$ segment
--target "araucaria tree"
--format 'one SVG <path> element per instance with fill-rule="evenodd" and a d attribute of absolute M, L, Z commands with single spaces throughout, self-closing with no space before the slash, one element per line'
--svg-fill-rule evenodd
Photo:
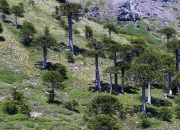
<path fill-rule="evenodd" d="M 35 32 L 36 34 L 36 30 L 33 24 L 33 23 L 26 21 L 24 21 L 22 25 L 21 30 L 22 42 L 23 42 L 25 46 L 29 46 L 31 41 L 32 41 L 34 34 Z"/>
<path fill-rule="evenodd" d="M 137 83 L 139 83 L 142 87 L 142 114 L 146 114 L 146 101 L 145 90 L 148 79 L 150 79 L 155 76 L 153 76 L 155 71 L 153 67 L 151 65 L 143 64 L 134 64 L 131 69 L 130 72 L 130 77 L 133 77 Z"/>
<path fill-rule="evenodd" d="M 18 28 L 17 16 L 18 17 L 24 17 L 24 11 L 25 13 L 24 8 L 24 7 L 23 3 L 19 3 L 18 5 L 13 5 L 11 8 L 12 15 L 13 13 L 15 17 L 15 27 Z"/>
<path fill-rule="evenodd" d="M 43 78 L 44 82 L 47 83 L 48 86 L 52 87 L 52 89 L 49 95 L 49 100 L 48 101 L 49 103 L 53 103 L 54 102 L 55 90 L 54 91 L 55 87 L 60 87 L 58 88 L 62 87 L 62 84 L 61 84 L 63 80 L 63 78 L 61 74 L 57 71 L 49 71 L 45 73 L 42 78 Z"/>
<path fill-rule="evenodd" d="M 5 0 L 0 0 L 0 11 L 2 14 L 2 22 L 5 22 L 6 17 L 6 13 L 8 15 L 10 13 L 9 10 L 9 5 L 7 1 Z"/>
<path fill-rule="evenodd" d="M 85 25 L 85 38 L 88 39 L 88 40 L 93 38 L 93 31 L 91 27 L 87 25 L 86 27 Z"/>
<path fill-rule="evenodd" d="M 160 33 L 165 35 L 167 39 L 167 42 L 169 42 L 170 38 L 174 36 L 176 34 L 176 30 L 174 28 L 170 27 L 166 27 L 162 29 L 161 28 Z"/>
<path fill-rule="evenodd" d="M 81 5 L 77 3 L 63 3 L 63 5 L 62 3 L 60 7 L 61 15 L 67 16 L 66 17 L 68 18 L 68 22 L 69 28 L 68 27 L 69 31 L 69 46 L 70 52 L 74 53 L 72 54 L 76 53 L 74 51 L 73 43 L 72 28 L 72 18 L 74 18 L 78 19 L 79 16 L 81 12 L 80 8 L 81 10 Z"/>
<path fill-rule="evenodd" d="M 57 43 L 56 39 L 49 34 L 49 28 L 47 27 L 45 27 L 45 30 L 44 35 L 41 35 L 36 38 L 35 38 L 34 42 L 35 44 L 43 49 L 43 69 L 46 69 L 47 53 L 47 48 L 49 48 L 55 46 Z"/>
<path fill-rule="evenodd" d="M 111 39 L 111 34 L 112 32 L 117 33 L 118 33 L 118 31 L 114 24 L 112 23 L 106 23 L 106 25 L 105 23 L 103 27 L 106 29 L 108 29 L 109 35 L 109 39 Z"/>
<path fill-rule="evenodd" d="M 180 47 L 180 40 L 172 39 L 174 40 L 172 40 L 166 44 L 166 45 L 168 49 L 168 50 L 172 51 L 175 55 L 176 59 L 176 72 L 179 71 L 179 59 L 178 59 Z"/>
<path fill-rule="evenodd" d="M 102 42 L 95 39 L 92 39 L 92 40 L 88 42 L 87 47 L 88 47 L 92 50 L 87 51 L 86 55 L 91 56 L 89 57 L 94 57 L 95 59 L 95 69 L 96 67 L 95 72 L 95 77 L 96 75 L 95 80 L 95 84 L 96 88 L 100 93 L 102 90 L 100 80 L 99 68 L 98 63 L 98 59 L 100 56 L 104 56 L 103 49 L 103 44 Z"/>

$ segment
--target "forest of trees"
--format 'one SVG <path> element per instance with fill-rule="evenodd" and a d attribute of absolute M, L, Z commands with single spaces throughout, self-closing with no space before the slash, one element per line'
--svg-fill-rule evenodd
<path fill-rule="evenodd" d="M 113 39 L 112 34 L 116 34 L 120 35 L 120 27 L 108 21 L 102 26 L 110 34 L 100 37 L 95 37 L 95 33 L 92 28 L 87 24 L 84 28 L 85 34 L 84 38 L 88 41 L 86 45 L 87 49 L 82 55 L 86 58 L 87 57 L 93 58 L 95 71 L 94 80 L 95 78 L 95 89 L 100 94 L 93 99 L 89 106 L 89 116 L 94 118 L 90 119 L 89 120 L 88 128 L 95 130 L 114 130 L 119 129 L 118 120 L 125 120 L 127 112 L 125 110 L 122 103 L 115 96 L 127 92 L 124 88 L 130 84 L 136 87 L 140 87 L 142 92 L 141 106 L 142 120 L 145 123 L 141 127 L 146 127 L 147 119 L 146 121 L 147 110 L 146 103 L 152 104 L 152 92 L 153 86 L 163 85 L 164 97 L 165 99 L 169 97 L 168 95 L 178 95 L 180 92 L 180 83 L 179 60 L 180 41 L 176 36 L 176 30 L 171 27 L 166 27 L 159 30 L 159 33 L 166 36 L 167 41 L 164 46 L 168 53 L 159 52 L 152 48 L 148 42 L 142 38 L 138 37 L 131 39 L 128 44 L 122 44 L 120 40 L 118 42 Z M 27 21 L 23 21 L 22 25 L 18 25 L 18 18 L 24 17 L 24 13 L 25 11 L 23 3 L 20 3 L 11 7 L 6 0 L 0 0 L 0 11 L 2 14 L 2 22 L 6 22 L 6 15 L 14 15 L 15 19 L 15 28 L 20 30 L 21 43 L 26 47 L 32 46 L 35 48 L 41 48 L 43 51 L 43 60 L 40 64 L 44 72 L 42 79 L 46 85 L 52 89 L 49 92 L 48 103 L 56 103 L 55 94 L 55 88 L 63 88 L 63 81 L 68 80 L 66 75 L 67 71 L 66 67 L 61 64 L 47 64 L 47 53 L 49 49 L 54 49 L 58 44 L 57 40 L 51 34 L 51 30 L 47 27 L 44 28 L 44 33 L 36 35 L 37 31 L 33 23 Z M 73 28 L 72 19 L 78 22 L 79 17 L 83 16 L 84 10 L 82 6 L 78 3 L 61 3 L 59 7 L 55 7 L 53 14 L 52 13 L 53 18 L 60 22 L 60 27 L 68 31 L 69 47 L 70 54 L 68 54 L 70 59 L 77 53 L 73 43 Z M 30 111 L 28 105 L 23 100 L 24 95 L 16 90 L 11 91 L 14 98 L 7 102 L 5 106 L 5 111 L 11 115 L 12 115 L 18 112 L 18 107 L 21 106 L 22 110 L 27 109 L 24 113 L 26 114 Z M 105 91 L 101 77 L 99 62 L 99 57 L 103 58 L 110 59 L 113 65 L 109 65 L 102 73 L 108 73 L 109 77 L 109 90 Z M 172 116 L 171 111 L 167 108 L 163 108 L 159 114 L 159 118 L 163 120 L 171 120 Z M 77 102 L 67 102 L 67 108 L 76 111 Z M 180 119 L 180 106 L 179 104 L 176 110 L 177 119 Z M 34 6 L 35 2 L 33 1 L 29 1 L 30 6 Z M 2 24 L 0 24 L 0 32 L 2 33 L 3 29 Z M 146 102 L 146 89 L 148 89 L 147 98 Z M 62 20 L 63 18 L 67 19 L 68 23 Z M 106 92 L 106 94 L 101 94 L 102 92 Z M 19 97 L 15 97 L 17 94 Z"/>

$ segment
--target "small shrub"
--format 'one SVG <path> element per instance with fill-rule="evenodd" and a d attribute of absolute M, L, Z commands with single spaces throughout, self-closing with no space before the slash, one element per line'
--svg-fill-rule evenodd
<path fill-rule="evenodd" d="M 88 129 L 89 128 L 92 130 L 119 130 L 119 128 L 117 124 L 117 121 L 113 118 L 108 115 L 98 115 L 92 119 L 88 125 Z"/>
<path fill-rule="evenodd" d="M 179 119 L 180 119 L 180 105 L 179 105 L 175 108 L 176 118 Z"/>
<path fill-rule="evenodd" d="M 175 99 L 175 103 L 178 104 L 180 104 L 180 94 L 178 94 Z"/>
<path fill-rule="evenodd" d="M 28 105 L 24 104 L 20 106 L 20 113 L 24 114 L 29 115 L 29 114 L 31 111 L 31 109 Z"/>
<path fill-rule="evenodd" d="M 18 109 L 17 104 L 11 101 L 6 101 L 4 104 L 3 110 L 5 114 L 6 113 L 10 115 L 13 115 L 18 113 Z"/>
<path fill-rule="evenodd" d="M 74 100 L 70 101 L 66 101 L 64 104 L 65 108 L 66 108 L 72 111 L 78 112 L 77 105 L 78 107 L 78 102 Z"/>
<path fill-rule="evenodd" d="M 74 63 L 74 57 L 72 53 L 68 51 L 67 50 L 66 55 L 67 59 L 69 63 Z"/>
<path fill-rule="evenodd" d="M 142 127 L 143 129 L 151 127 L 151 123 L 148 118 L 142 118 L 142 120 L 140 124 L 141 125 L 141 129 Z"/>
<path fill-rule="evenodd" d="M 34 126 L 35 126 L 33 122 L 29 121 L 24 121 L 23 124 L 29 128 L 34 128 Z"/>
<path fill-rule="evenodd" d="M 22 104 L 24 101 L 24 94 L 22 92 L 18 91 L 18 89 L 17 88 L 13 88 L 12 91 L 11 96 L 12 94 L 13 100 L 14 102 L 18 104 Z"/>
<path fill-rule="evenodd" d="M 159 118 L 162 120 L 166 121 L 170 121 L 172 118 L 172 113 L 171 109 L 165 108 L 161 108 L 159 112 Z"/>
<path fill-rule="evenodd" d="M 80 34 L 79 30 L 78 30 L 75 28 L 73 28 L 73 33 L 76 34 Z"/>

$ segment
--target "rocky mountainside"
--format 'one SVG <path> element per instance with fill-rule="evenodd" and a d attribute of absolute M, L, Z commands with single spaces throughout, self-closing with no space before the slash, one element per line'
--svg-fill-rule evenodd
<path fill-rule="evenodd" d="M 96 17 L 101 17 L 105 19 L 112 20 L 112 17 L 107 18 L 109 17 L 107 16 L 114 16 L 113 19 L 113 20 L 124 21 L 135 21 L 141 19 L 139 18 L 156 19 L 161 22 L 161 26 L 163 27 L 167 25 L 169 22 L 174 23 L 179 23 L 179 19 L 180 13 L 179 14 L 180 8 L 180 0 L 91 0 L 93 1 L 87 0 L 67 0 L 70 2 L 82 2 L 89 10 L 89 11 L 88 15 Z"/>

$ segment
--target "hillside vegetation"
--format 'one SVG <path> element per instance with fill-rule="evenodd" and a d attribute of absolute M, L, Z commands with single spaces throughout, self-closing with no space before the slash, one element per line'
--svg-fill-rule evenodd
<path fill-rule="evenodd" d="M 99 58 L 99 66 L 102 89 L 102 93 L 97 91 L 95 85 L 95 65 L 94 57 L 88 56 L 84 53 L 91 49 L 88 45 L 90 40 L 85 38 L 85 26 L 91 26 L 93 33 L 93 37 L 99 40 L 105 39 L 108 44 L 108 30 L 104 28 L 105 21 L 100 22 L 96 19 L 84 17 L 80 17 L 78 21 L 73 20 L 73 29 L 78 32 L 73 34 L 74 47 L 76 51 L 75 55 L 69 54 L 69 45 L 68 36 L 66 30 L 60 26 L 60 22 L 52 17 L 55 7 L 61 5 L 55 0 L 34 0 L 34 6 L 29 5 L 29 0 L 7 0 L 10 6 L 16 5 L 22 1 L 24 5 L 24 17 L 17 19 L 20 26 L 16 30 L 15 23 L 15 18 L 13 14 L 6 16 L 6 22 L 2 22 L 3 31 L 0 37 L 0 130 L 75 130 L 81 130 L 94 129 L 89 124 L 95 117 L 97 113 L 94 115 L 89 111 L 91 110 L 90 106 L 97 96 L 105 96 L 112 100 L 117 99 L 118 107 L 122 108 L 121 112 L 119 109 L 110 115 L 99 112 L 97 118 L 101 120 L 101 116 L 110 120 L 112 119 L 112 125 L 115 118 L 118 129 L 124 130 L 157 129 L 179 130 L 180 126 L 179 116 L 180 112 L 175 108 L 180 108 L 180 95 L 173 90 L 173 94 L 166 96 L 169 98 L 164 98 L 163 83 L 163 76 L 164 68 L 155 76 L 156 81 L 152 83 L 152 104 L 146 104 L 147 112 L 144 116 L 141 112 L 141 100 L 142 96 L 141 85 L 139 82 L 135 82 L 135 78 L 130 81 L 131 70 L 125 73 L 125 77 L 121 79 L 121 72 L 118 71 L 118 77 L 119 83 L 124 83 L 124 93 L 117 92 L 113 83 L 112 95 L 109 94 L 110 87 L 109 71 L 104 71 L 109 67 L 114 65 L 112 56 L 104 50 L 102 51 L 106 55 Z M 143 28 L 137 29 L 133 27 L 135 23 L 131 22 L 129 27 L 126 29 L 121 26 L 128 24 L 128 22 L 121 23 L 119 34 L 112 32 L 111 39 L 123 46 L 131 46 L 133 41 L 140 37 L 147 41 L 143 43 L 146 48 L 143 53 L 151 51 L 159 55 L 169 55 L 175 59 L 174 53 L 169 52 L 165 44 L 161 44 L 167 40 L 165 39 L 162 40 L 158 31 L 155 37 L 146 30 L 144 23 L 147 19 L 143 19 L 138 24 Z M 43 51 L 42 47 L 37 47 L 34 41 L 29 46 L 25 46 L 22 41 L 21 26 L 25 20 L 32 23 L 36 29 L 33 39 L 44 34 L 45 27 L 49 27 L 49 34 L 56 39 L 57 43 L 56 45 L 47 49 L 47 70 L 42 69 Z M 66 77 L 62 81 L 59 88 L 55 88 L 55 99 L 53 103 L 48 102 L 51 91 L 51 86 L 44 75 L 54 69 L 57 64 L 63 65 L 67 68 Z M 175 64 L 173 59 L 172 76 L 175 76 Z M 41 115 L 33 118 L 31 112 L 36 112 Z M 123 52 L 117 53 L 118 60 L 122 58 Z M 3 109 L 9 105 L 9 110 L 13 113 L 8 113 Z M 67 25 L 68 21 L 67 17 L 62 17 Z M 130 62 L 136 63 L 137 56 Z M 172 85 L 172 89 L 176 89 L 176 85 Z M 132 50 L 126 53 L 131 55 Z M 145 93 L 149 94 L 147 88 Z M 113 77 L 114 84 L 114 73 L 112 73 Z M 87 2 L 84 1 L 83 6 Z M 180 79 L 174 77 L 172 79 Z M 17 110 L 13 109 L 17 106 Z"/>

